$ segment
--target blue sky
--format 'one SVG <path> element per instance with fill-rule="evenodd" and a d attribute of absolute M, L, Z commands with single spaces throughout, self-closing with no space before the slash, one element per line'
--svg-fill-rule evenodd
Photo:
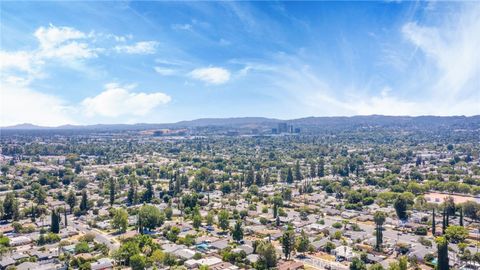
<path fill-rule="evenodd" d="M 1 36 L 0 59 L 1 83 L 0 102 L 1 108 L 0 126 L 29 123 L 52 126 L 70 124 L 170 122 L 207 117 L 229 117 L 260 116 L 287 119 L 310 116 L 340 116 L 380 114 L 391 115 L 480 115 L 480 3 L 414 2 L 114 2 L 53 2 L 2 2 L 0 25 Z"/>

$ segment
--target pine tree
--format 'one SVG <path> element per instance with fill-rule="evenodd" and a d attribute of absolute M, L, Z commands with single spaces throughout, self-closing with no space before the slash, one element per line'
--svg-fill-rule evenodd
<path fill-rule="evenodd" d="M 245 186 L 247 187 L 251 186 L 254 182 L 254 171 L 253 167 L 248 171 L 245 181 Z"/>
<path fill-rule="evenodd" d="M 6 219 L 12 219 L 17 220 L 19 215 L 18 204 L 18 202 L 13 192 L 9 192 L 6 196 L 3 203 L 3 209 L 4 207 L 3 214 L 4 212 L 3 218 Z"/>
<path fill-rule="evenodd" d="M 267 172 L 266 171 L 264 178 L 264 185 L 268 185 L 270 182 L 270 174 Z"/>
<path fill-rule="evenodd" d="M 81 203 L 80 201 L 80 206 L 79 206 L 82 213 L 86 213 L 84 212 L 88 211 L 88 196 L 86 191 L 85 188 L 82 192 Z"/>
<path fill-rule="evenodd" d="M 291 254 L 294 250 L 295 246 L 295 234 L 293 230 L 293 228 L 289 227 L 283 234 L 281 239 L 282 245 L 282 249 L 285 256 L 285 259 L 287 260 L 289 259 Z"/>
<path fill-rule="evenodd" d="M 73 210 L 75 206 L 77 201 L 76 196 L 73 190 L 70 190 L 67 196 L 67 204 L 68 204 L 70 208 L 70 212 L 73 212 Z"/>
<path fill-rule="evenodd" d="M 110 205 L 113 206 L 115 199 L 115 181 L 113 177 L 112 176 L 109 180 L 109 189 L 110 193 L 109 191 L 110 199 L 109 197 L 110 201 Z"/>
<path fill-rule="evenodd" d="M 315 178 L 316 176 L 316 172 L 314 163 L 311 163 L 310 168 L 310 176 L 311 178 Z"/>
<path fill-rule="evenodd" d="M 295 180 L 299 181 L 303 179 L 302 172 L 301 174 L 301 169 L 299 161 L 297 160 L 295 167 Z"/>
<path fill-rule="evenodd" d="M 127 198 L 127 203 L 131 205 L 133 205 L 135 202 L 136 187 L 135 186 L 133 183 L 131 183 L 128 191 Z"/>
<path fill-rule="evenodd" d="M 294 179 L 293 178 L 293 174 L 291 168 L 289 167 L 288 169 L 286 182 L 290 184 L 293 183 Z"/>
<path fill-rule="evenodd" d="M 464 222 L 462 221 L 464 221 L 463 212 L 463 207 L 461 207 L 459 208 L 460 214 L 459 221 L 459 225 L 463 227 L 464 226 Z"/>
<path fill-rule="evenodd" d="M 318 177 L 324 177 L 325 175 L 324 160 L 325 159 L 321 158 L 318 165 L 318 170 L 317 168 L 318 172 L 317 173 Z"/>
<path fill-rule="evenodd" d="M 232 230 L 231 234 L 234 241 L 240 242 L 243 238 L 243 233 L 242 224 L 240 220 L 237 220 L 236 224 L 235 225 Z"/>
<path fill-rule="evenodd" d="M 178 173 L 179 172 L 176 172 L 174 177 L 175 181 L 175 195 L 179 195 L 181 192 L 181 179 Z"/>
<path fill-rule="evenodd" d="M 432 235 L 435 236 L 436 232 L 436 227 L 435 212 L 435 208 L 433 208 L 432 213 Z"/>
<path fill-rule="evenodd" d="M 255 180 L 255 184 L 260 187 L 261 186 L 263 186 L 263 181 L 262 177 L 261 172 L 257 172 Z"/>
<path fill-rule="evenodd" d="M 147 203 L 150 203 L 153 197 L 154 193 L 151 181 L 147 181 L 146 185 L 146 189 L 143 195 L 143 201 Z"/>

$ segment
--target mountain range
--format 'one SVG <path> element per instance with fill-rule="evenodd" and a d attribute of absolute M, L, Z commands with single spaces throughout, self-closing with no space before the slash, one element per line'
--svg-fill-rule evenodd
<path fill-rule="evenodd" d="M 453 126 L 474 129 L 480 128 L 480 115 L 470 116 L 418 116 L 414 117 L 410 116 L 396 116 L 370 115 L 368 116 L 334 117 L 310 117 L 286 120 L 260 117 L 215 118 L 204 118 L 187 121 L 182 121 L 174 123 L 148 123 L 126 124 L 106 124 L 84 125 L 65 125 L 54 127 L 49 127 L 34 125 L 28 123 L 4 127 L 0 127 L 3 130 L 108 130 L 145 130 L 150 129 L 181 128 L 217 127 L 234 128 L 268 128 L 275 127 L 282 122 L 298 127 L 349 126 L 384 126 L 384 127 L 412 125 L 420 127 L 437 126 L 444 126 L 449 127 Z"/>

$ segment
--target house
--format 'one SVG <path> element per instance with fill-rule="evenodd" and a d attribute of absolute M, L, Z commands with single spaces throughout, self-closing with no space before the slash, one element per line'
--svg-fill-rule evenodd
<path fill-rule="evenodd" d="M 211 247 L 216 249 L 218 250 L 222 250 L 228 247 L 228 239 L 221 239 L 223 240 L 219 240 L 211 243 L 210 245 Z"/>
<path fill-rule="evenodd" d="M 0 262 L 0 269 L 4 270 L 5 269 L 9 266 L 15 264 L 15 260 L 13 258 L 9 257 L 4 257 Z"/>
<path fill-rule="evenodd" d="M 166 244 L 162 245 L 162 248 L 165 253 L 172 253 L 176 251 L 177 250 L 187 248 L 185 245 L 180 245 L 169 243 L 170 244 Z"/>
<path fill-rule="evenodd" d="M 277 269 L 280 270 L 291 270 L 304 269 L 304 265 L 302 262 L 294 261 L 285 261 L 281 260 L 277 265 Z"/>
<path fill-rule="evenodd" d="M 356 255 L 355 253 L 354 253 L 352 248 L 348 246 L 343 246 L 345 245 L 337 247 L 333 251 L 333 253 L 338 261 L 342 261 L 345 260 L 350 261 L 357 256 Z"/>
<path fill-rule="evenodd" d="M 91 263 L 91 269 L 94 270 L 109 270 L 113 269 L 113 262 L 111 259 L 107 258 L 102 258 L 97 261 L 93 263 Z"/>
<path fill-rule="evenodd" d="M 188 259 L 186 260 L 193 258 L 195 254 L 195 251 L 192 250 L 187 248 L 182 248 L 184 249 L 178 249 L 171 253 L 174 255 L 182 259 Z"/>
<path fill-rule="evenodd" d="M 219 258 L 215 257 L 211 256 L 213 257 L 209 257 L 197 260 L 190 259 L 186 261 L 185 261 L 184 265 L 188 268 L 190 269 L 204 265 L 208 266 L 210 270 L 210 266 L 222 263 L 222 260 Z"/>
<path fill-rule="evenodd" d="M 26 236 L 17 236 L 19 237 L 14 237 L 10 239 L 10 246 L 14 247 L 17 246 L 25 245 L 29 244 L 33 242 L 31 238 Z"/>

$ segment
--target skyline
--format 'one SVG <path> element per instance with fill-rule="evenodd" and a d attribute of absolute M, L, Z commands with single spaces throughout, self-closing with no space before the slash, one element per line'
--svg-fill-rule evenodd
<path fill-rule="evenodd" d="M 191 119 L 259 116 L 272 118 L 291 119 L 312 116 L 393 115 L 480 115 L 480 35 L 480 3 L 396 2 L 362 2 L 358 3 L 316 2 L 295 3 L 289 2 L 183 2 L 179 3 L 163 2 L 2 2 L 0 31 L 1 111 L 0 126 L 28 123 L 47 126 L 70 124 L 167 123 Z"/>

